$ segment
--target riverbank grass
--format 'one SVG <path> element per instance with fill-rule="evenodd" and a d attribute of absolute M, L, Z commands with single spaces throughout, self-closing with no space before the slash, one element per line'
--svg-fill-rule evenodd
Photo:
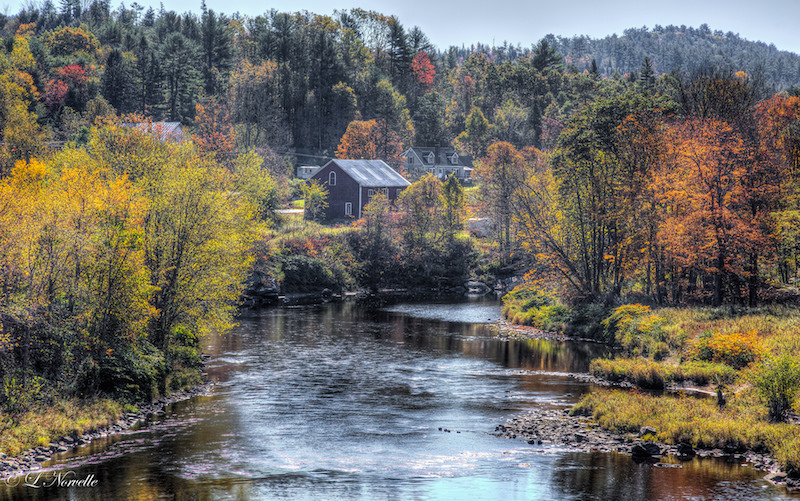
<path fill-rule="evenodd" d="M 622 433 L 635 432 L 645 425 L 658 429 L 657 440 L 671 444 L 684 442 L 700 448 L 739 451 L 749 450 L 770 453 L 787 473 L 800 476 L 800 436 L 796 423 L 790 422 L 800 408 L 800 311 L 782 306 L 755 309 L 707 308 L 684 309 L 668 308 L 653 310 L 643 305 L 626 305 L 615 309 L 603 323 L 605 334 L 619 350 L 616 357 L 593 360 L 590 370 L 595 377 L 617 383 L 626 382 L 640 388 L 662 389 L 670 385 L 683 384 L 724 390 L 725 399 L 655 396 L 620 390 L 595 392 L 584 397 L 572 412 L 591 415 L 603 428 Z"/>
<path fill-rule="evenodd" d="M 637 433 L 643 425 L 657 429 L 656 440 L 669 444 L 688 443 L 697 448 L 770 453 L 788 473 L 800 477 L 800 437 L 797 424 L 792 422 L 800 409 L 800 311 L 789 306 L 775 305 L 759 308 L 724 307 L 716 308 L 654 308 L 639 304 L 627 304 L 605 311 L 594 329 L 582 328 L 584 332 L 593 332 L 593 338 L 617 348 L 615 356 L 593 360 L 589 368 L 592 375 L 600 380 L 646 389 L 660 389 L 678 385 L 704 387 L 711 391 L 723 392 L 724 398 L 695 398 L 684 396 L 656 396 L 635 390 L 601 390 L 585 395 L 573 409 L 572 413 L 592 416 L 601 427 L 617 433 Z M 516 289 L 504 299 L 504 314 L 510 322 L 532 325 L 559 303 L 530 283 Z M 564 321 L 562 332 L 569 334 L 575 330 L 569 321 L 588 308 L 584 306 L 560 308 L 558 317 Z M 603 311 L 596 305 L 597 318 Z"/>
<path fill-rule="evenodd" d="M 123 412 L 133 412 L 137 408 L 109 399 L 95 399 L 88 401 L 73 399 L 63 399 L 51 405 L 38 405 L 25 412 L 16 414 L 0 413 L 0 452 L 14 457 L 26 450 L 39 446 L 44 446 L 63 436 L 74 434 L 83 434 L 101 428 L 107 427 L 117 421 Z"/>
<path fill-rule="evenodd" d="M 585 395 L 571 411 L 573 415 L 589 415 L 603 428 L 621 434 L 636 434 L 644 425 L 656 429 L 654 440 L 668 444 L 688 443 L 696 448 L 741 452 L 747 450 L 771 454 L 788 473 L 800 473 L 800 437 L 795 424 L 771 422 L 765 409 L 754 391 L 750 389 L 729 397 L 726 405 L 721 410 L 714 400 L 684 396 L 657 396 L 618 390 L 599 390 Z"/>

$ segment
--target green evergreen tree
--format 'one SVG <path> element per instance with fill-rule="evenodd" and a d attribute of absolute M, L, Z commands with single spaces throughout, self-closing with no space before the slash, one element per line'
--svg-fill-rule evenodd
<path fill-rule="evenodd" d="M 198 100 L 201 84 L 198 72 L 194 65 L 199 57 L 197 45 L 181 33 L 171 33 L 159 48 L 160 59 L 165 83 L 167 114 L 170 120 L 188 123 L 194 118 L 195 105 Z"/>
<path fill-rule="evenodd" d="M 533 49 L 531 62 L 532 62 L 533 67 L 540 71 L 543 71 L 547 69 L 553 69 L 560 70 L 562 65 L 562 56 L 557 51 L 556 47 L 552 46 L 546 39 L 541 39 Z"/>
<path fill-rule="evenodd" d="M 420 146 L 443 146 L 449 143 L 446 133 L 446 128 L 444 120 L 445 101 L 437 91 L 431 91 L 420 98 L 418 107 L 414 116 L 414 123 L 415 135 L 414 144 Z"/>
<path fill-rule="evenodd" d="M 652 60 L 647 56 L 643 60 L 639 74 L 639 85 L 642 90 L 647 92 L 651 92 L 654 90 L 656 78 Z"/>

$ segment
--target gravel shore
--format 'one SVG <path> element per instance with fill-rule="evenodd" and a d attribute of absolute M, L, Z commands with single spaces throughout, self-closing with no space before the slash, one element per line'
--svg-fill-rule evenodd
<path fill-rule="evenodd" d="M 765 479 L 775 484 L 785 484 L 788 489 L 795 490 L 800 489 L 800 481 L 788 477 L 780 468 L 776 461 L 769 456 L 751 451 L 726 448 L 702 449 L 696 450 L 688 444 L 670 445 L 650 440 L 657 430 L 645 426 L 636 434 L 620 435 L 603 429 L 588 416 L 571 416 L 568 410 L 540 409 L 533 409 L 524 414 L 516 416 L 497 426 L 494 435 L 503 438 L 524 440 L 534 446 L 546 448 L 553 447 L 564 448 L 584 452 L 614 452 L 632 455 L 633 460 L 639 462 L 649 462 L 658 466 L 662 457 L 670 455 L 682 461 L 710 457 L 728 458 L 738 463 L 748 463 L 754 468 L 767 472 Z"/>

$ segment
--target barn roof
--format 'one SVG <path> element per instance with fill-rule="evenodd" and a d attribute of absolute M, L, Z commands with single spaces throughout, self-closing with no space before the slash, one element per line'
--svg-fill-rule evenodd
<path fill-rule="evenodd" d="M 362 187 L 406 187 L 411 184 L 407 180 L 388 165 L 381 160 L 348 160 L 334 159 L 325 165 L 335 164 L 340 168 Z"/>

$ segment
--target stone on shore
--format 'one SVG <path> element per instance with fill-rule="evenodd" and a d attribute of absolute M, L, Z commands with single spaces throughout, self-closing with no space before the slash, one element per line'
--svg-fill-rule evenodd
<path fill-rule="evenodd" d="M 689 459 L 693 458 L 696 454 L 695 450 L 690 444 L 686 443 L 679 443 L 676 448 L 679 458 L 683 459 L 684 458 Z"/>
<path fill-rule="evenodd" d="M 641 427 L 639 432 L 638 437 L 643 437 L 646 435 L 650 435 L 655 437 L 658 431 L 654 428 L 649 426 L 644 426 L 642 427 Z"/>
<path fill-rule="evenodd" d="M 656 443 L 650 442 L 636 443 L 631 449 L 631 454 L 635 457 L 639 457 L 639 458 L 651 456 L 660 456 L 662 453 L 661 449 Z"/>

